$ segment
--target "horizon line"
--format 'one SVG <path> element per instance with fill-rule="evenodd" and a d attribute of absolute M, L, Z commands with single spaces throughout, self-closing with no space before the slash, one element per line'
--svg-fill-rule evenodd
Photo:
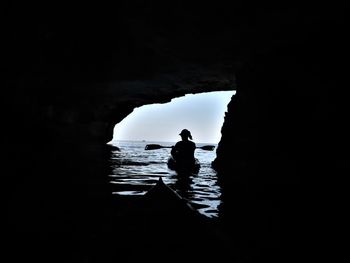
<path fill-rule="evenodd" d="M 122 141 L 122 142 L 125 141 L 143 142 L 156 142 L 171 143 L 175 143 L 181 140 L 176 141 L 172 141 L 168 140 L 170 141 L 158 140 L 153 140 L 137 139 L 113 139 L 109 142 L 107 143 Z M 202 142 L 192 141 L 195 142 L 197 145 L 197 143 L 204 144 L 216 144 L 216 145 L 220 143 L 218 142 Z"/>

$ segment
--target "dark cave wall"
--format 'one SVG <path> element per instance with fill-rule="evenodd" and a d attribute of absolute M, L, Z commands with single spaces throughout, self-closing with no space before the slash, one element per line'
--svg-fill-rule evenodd
<path fill-rule="evenodd" d="M 311 222 L 317 215 L 322 190 L 308 185 L 319 181 L 320 175 L 326 172 L 333 177 L 339 170 L 339 165 L 346 162 L 343 154 L 346 117 L 345 111 L 346 97 L 340 94 L 346 82 L 345 68 L 340 67 L 347 53 L 343 9 L 320 5 L 314 6 L 248 6 L 236 1 L 233 8 L 223 5 L 197 5 L 179 1 L 173 5 L 149 5 L 142 1 L 126 1 L 116 7 L 109 9 L 101 6 L 77 5 L 56 7 L 49 3 L 43 6 L 12 6 L 5 17 L 4 44 L 1 65 L 4 73 L 2 102 L 3 124 L 2 146 L 4 179 L 2 184 L 9 234 L 19 231 L 34 233 L 46 240 L 80 234 L 87 230 L 97 233 L 112 204 L 106 184 L 109 150 L 104 144 L 111 139 L 113 125 L 131 112 L 134 107 L 153 102 L 164 102 L 186 93 L 232 89 L 235 75 L 237 80 L 237 93 L 231 101 L 222 131 L 222 136 L 214 166 L 218 171 L 223 189 L 223 208 L 225 228 L 235 237 L 238 248 L 247 261 L 289 255 L 290 262 L 299 257 L 308 240 L 299 237 L 319 236 L 312 230 L 319 225 Z"/>
<path fill-rule="evenodd" d="M 343 146 L 346 140 L 342 122 L 345 118 L 343 109 L 345 101 L 337 96 L 347 82 L 345 73 L 338 59 L 346 54 L 345 42 L 342 34 L 344 27 L 324 21 L 318 27 L 300 28 L 297 35 L 304 37 L 296 40 L 295 35 L 288 31 L 290 40 L 267 54 L 254 57 L 245 67 L 237 70 L 237 92 L 229 105 L 222 131 L 222 137 L 217 150 L 217 158 L 212 165 L 218 171 L 223 187 L 223 210 L 230 229 L 240 242 L 247 260 L 256 260 L 264 258 L 278 261 L 279 257 L 288 255 L 287 262 L 298 260 L 302 254 L 310 256 L 321 246 L 327 231 L 323 227 L 330 218 L 323 213 L 333 210 L 324 191 L 333 191 L 332 187 L 326 187 L 322 184 L 332 177 L 342 173 L 343 167 L 342 161 L 346 153 Z"/>

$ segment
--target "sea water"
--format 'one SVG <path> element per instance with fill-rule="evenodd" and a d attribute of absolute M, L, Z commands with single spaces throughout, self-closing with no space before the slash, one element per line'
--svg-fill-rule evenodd
<path fill-rule="evenodd" d="M 120 195 L 143 195 L 162 177 L 163 182 L 174 190 L 202 214 L 208 217 L 217 217 L 220 203 L 221 189 L 217 182 L 217 174 L 211 167 L 211 162 L 216 158 L 216 148 L 212 151 L 205 150 L 198 148 L 195 150 L 195 157 L 200 161 L 201 167 L 198 174 L 192 174 L 187 177 L 179 176 L 175 171 L 171 170 L 167 167 L 167 161 L 170 155 L 170 148 L 164 148 L 153 150 L 145 150 L 146 144 L 159 144 L 163 146 L 171 146 L 175 144 L 174 142 L 124 141 L 113 141 L 109 144 L 116 146 L 121 150 L 112 151 L 111 160 L 113 172 L 110 175 L 110 183 L 112 184 L 113 194 Z M 208 144 L 196 143 L 196 147 L 200 147 Z M 216 144 L 209 144 L 216 146 Z"/>

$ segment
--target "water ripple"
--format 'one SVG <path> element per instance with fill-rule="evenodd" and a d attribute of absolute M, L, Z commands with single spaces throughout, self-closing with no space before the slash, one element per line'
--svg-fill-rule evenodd
<path fill-rule="evenodd" d="M 177 175 L 175 171 L 169 170 L 166 163 L 170 153 L 170 149 L 166 148 L 146 151 L 144 149 L 146 142 L 121 141 L 112 143 L 121 149 L 118 151 L 113 151 L 111 157 L 111 164 L 113 171 L 110 177 L 110 182 L 113 187 L 113 194 L 122 195 L 141 195 L 145 193 L 157 182 L 159 177 L 162 177 L 163 181 L 167 184 L 189 202 L 201 213 L 209 217 L 216 217 L 218 214 L 218 207 L 221 202 L 221 189 L 218 185 L 216 172 L 211 167 L 211 163 L 215 157 L 215 151 L 205 151 L 200 149 L 196 150 L 196 156 L 201 163 L 201 168 L 198 174 L 183 178 Z"/>

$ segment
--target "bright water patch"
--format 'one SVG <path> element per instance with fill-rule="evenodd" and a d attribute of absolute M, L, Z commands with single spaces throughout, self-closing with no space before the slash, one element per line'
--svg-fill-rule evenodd
<path fill-rule="evenodd" d="M 201 166 L 199 173 L 185 178 L 178 176 L 176 172 L 171 170 L 167 166 L 167 162 L 170 152 L 170 148 L 163 148 L 155 150 L 145 150 L 146 144 L 156 143 L 165 146 L 172 146 L 174 143 L 134 141 L 111 141 L 113 145 L 119 147 L 121 151 L 113 151 L 111 158 L 113 168 L 113 172 L 110 176 L 111 180 L 110 182 L 113 186 L 113 194 L 124 195 L 144 195 L 158 180 L 161 176 L 163 181 L 185 199 L 202 214 L 209 217 L 214 217 L 218 216 L 218 207 L 221 202 L 221 189 L 217 182 L 217 174 L 211 167 L 211 162 L 216 158 L 216 151 L 208 151 L 196 148 L 195 157 L 199 159 Z M 197 143 L 197 148 L 206 145 Z"/>

